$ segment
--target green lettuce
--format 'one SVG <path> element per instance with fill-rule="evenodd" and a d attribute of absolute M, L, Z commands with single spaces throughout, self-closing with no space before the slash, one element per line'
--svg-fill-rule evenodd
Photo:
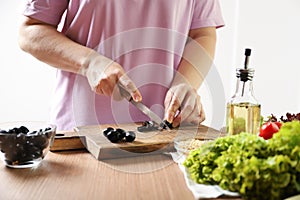
<path fill-rule="evenodd" d="M 237 135 L 228 136 L 220 138 L 205 144 L 201 147 L 191 152 L 183 163 L 188 170 L 190 176 L 195 182 L 203 184 L 217 184 L 224 189 L 240 193 L 243 198 L 248 199 L 273 200 L 282 199 L 300 193 L 300 122 L 298 121 L 284 123 L 279 132 L 275 134 L 272 138 L 267 141 L 256 135 L 243 132 Z"/>

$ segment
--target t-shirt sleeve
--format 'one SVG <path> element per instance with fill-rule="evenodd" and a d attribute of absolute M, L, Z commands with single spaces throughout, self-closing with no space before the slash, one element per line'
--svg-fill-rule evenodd
<path fill-rule="evenodd" d="M 66 9 L 67 9 L 69 1 L 67 0 L 28 0 L 25 4 L 25 8 L 23 12 L 23 15 L 39 20 L 52 25 L 57 25 L 60 23 L 61 19 L 62 16 Z"/>
<path fill-rule="evenodd" d="M 218 28 L 224 26 L 224 22 L 221 11 L 220 5 L 218 0 L 195 0 L 193 17 L 191 25 L 191 29 L 193 29 L 205 27 L 214 27 Z"/>

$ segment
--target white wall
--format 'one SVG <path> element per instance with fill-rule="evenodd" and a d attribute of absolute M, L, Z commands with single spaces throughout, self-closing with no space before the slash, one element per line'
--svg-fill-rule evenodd
<path fill-rule="evenodd" d="M 20 7 L 21 3 L 26 1 L 14 0 L 10 0 L 8 1 L 1 1 L 0 23 L 1 27 L 0 36 L 0 54 L 1 58 L 0 71 L 0 122 L 29 120 L 46 121 L 48 117 L 50 101 L 50 95 L 54 81 L 55 71 L 48 66 L 38 61 L 28 54 L 21 51 L 18 46 L 17 41 L 19 21 L 19 17 L 21 12 Z"/>
<path fill-rule="evenodd" d="M 265 116 L 271 113 L 280 115 L 288 112 L 299 112 L 300 106 L 300 92 L 298 88 L 300 82 L 298 76 L 300 69 L 297 56 L 300 51 L 300 28 L 298 28 L 300 17 L 300 0 L 266 0 L 262 1 L 256 0 L 247 1 L 231 0 L 220 0 L 226 26 L 218 30 L 218 40 L 215 64 L 223 84 L 226 100 L 233 94 L 235 85 L 235 68 L 240 67 L 243 63 L 244 48 L 249 47 L 253 50 L 250 63 L 256 69 L 255 80 L 255 93 L 262 105 L 262 111 Z M 55 75 L 54 69 L 38 61 L 20 50 L 17 44 L 17 35 L 21 0 L 11 0 L 9 1 L 1 1 L 0 24 L 1 24 L 0 41 L 1 64 L 0 71 L 0 122 L 22 120 L 47 120 L 49 115 L 50 97 Z M 203 102 L 206 108 L 207 119 L 206 124 L 220 129 L 220 124 L 212 121 L 214 115 L 224 116 L 226 103 L 224 100 L 224 109 L 214 110 L 207 87 L 200 90 L 203 94 Z"/>
<path fill-rule="evenodd" d="M 298 57 L 300 52 L 300 0 L 289 0 L 285 1 L 279 0 L 253 0 L 249 1 L 229 0 L 220 0 L 221 6 L 223 10 L 226 26 L 218 31 L 218 42 L 215 62 L 220 74 L 221 74 L 227 100 L 234 94 L 236 81 L 235 73 L 235 69 L 239 67 L 243 67 L 244 59 L 244 48 L 252 48 L 252 54 L 250 64 L 255 70 L 254 87 L 255 96 L 261 104 L 262 108 L 262 115 L 265 117 L 274 114 L 279 117 L 289 112 L 294 113 L 300 112 L 300 66 L 298 61 Z M 215 128 L 220 128 L 220 126 L 211 120 L 213 115 L 217 112 L 223 114 L 221 110 L 212 110 L 210 95 L 208 98 L 204 97 L 204 102 L 208 107 L 209 111 L 207 114 L 208 118 L 205 124 L 209 125 Z M 226 124 L 224 119 L 223 125 Z M 203 90 L 206 96 L 205 90 Z"/>
<path fill-rule="evenodd" d="M 262 114 L 266 116 L 273 113 L 279 116 L 283 115 L 287 112 L 300 112 L 300 66 L 299 62 L 300 46 L 300 0 L 252 0 L 250 1 L 239 1 L 239 21 L 238 26 L 237 49 L 236 66 L 241 66 L 245 47 L 251 47 L 253 51 L 251 61 L 251 65 L 256 69 L 254 82 L 255 84 L 255 92 L 257 99 L 262 103 Z"/>

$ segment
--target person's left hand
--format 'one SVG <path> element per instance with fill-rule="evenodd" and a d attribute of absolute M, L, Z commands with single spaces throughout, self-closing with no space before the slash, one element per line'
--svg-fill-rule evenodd
<path fill-rule="evenodd" d="M 168 122 L 172 123 L 173 127 L 177 127 L 181 124 L 199 124 L 205 120 L 205 114 L 201 103 L 200 98 L 196 90 L 189 85 L 185 83 L 182 83 L 171 86 L 166 95 L 164 103 L 165 107 L 165 118 Z"/>

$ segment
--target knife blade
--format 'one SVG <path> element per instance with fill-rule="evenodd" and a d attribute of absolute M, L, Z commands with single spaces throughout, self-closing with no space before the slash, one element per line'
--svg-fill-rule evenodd
<path fill-rule="evenodd" d="M 126 99 L 133 105 L 142 112 L 146 115 L 154 122 L 158 125 L 164 124 L 163 120 L 155 113 L 151 110 L 145 105 L 141 102 L 137 102 L 133 100 L 130 93 L 126 90 L 124 86 L 120 84 L 118 84 L 119 86 L 120 92 L 122 96 Z M 169 128 L 168 125 L 167 128 Z"/>

